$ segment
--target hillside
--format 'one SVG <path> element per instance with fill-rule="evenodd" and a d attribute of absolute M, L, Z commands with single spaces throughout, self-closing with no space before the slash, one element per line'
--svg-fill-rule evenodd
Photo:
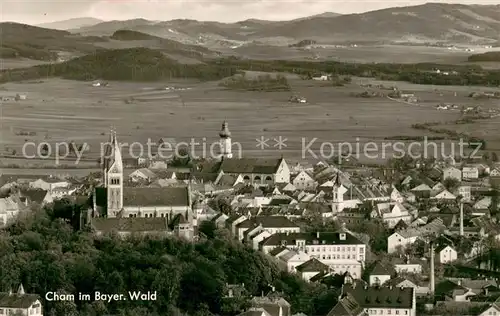
<path fill-rule="evenodd" d="M 68 30 L 78 28 L 91 26 L 100 23 L 104 22 L 102 20 L 90 17 L 83 17 L 79 18 L 75 18 L 66 20 L 40 24 L 35 26 L 46 28 L 60 30 Z"/>
<path fill-rule="evenodd" d="M 125 49 L 108 50 L 73 59 L 63 63 L 36 66 L 31 68 L 8 70 L 0 73 L 0 82 L 13 81 L 51 77 L 60 77 L 75 80 L 93 80 L 136 81 L 150 81 L 169 80 L 173 78 L 190 78 L 202 80 L 216 80 L 236 74 L 235 67 L 202 64 L 196 65 L 182 64 L 168 57 L 160 51 L 146 48 L 131 48 Z"/>
<path fill-rule="evenodd" d="M 96 52 L 96 47 L 92 44 L 103 39 L 100 38 L 76 36 L 66 31 L 56 30 L 9 22 L 0 23 L 0 58 L 16 58 L 21 57 L 39 60 L 50 61 L 54 61 L 58 59 L 58 52 L 66 52 L 78 54 Z"/>
<path fill-rule="evenodd" d="M 495 51 L 493 52 L 488 52 L 480 54 L 477 54 L 469 56 L 468 61 L 471 62 L 500 62 L 500 51 Z"/>
<path fill-rule="evenodd" d="M 109 36 L 119 29 L 128 29 L 191 44 L 213 45 L 217 41 L 238 41 L 243 42 L 256 41 L 279 37 L 297 40 L 308 39 L 316 40 L 320 43 L 355 41 L 362 42 L 370 41 L 417 42 L 430 42 L 439 41 L 459 43 L 494 43 L 500 40 L 500 5 L 470 5 L 428 3 L 428 4 L 409 7 L 397 7 L 357 14 L 340 15 L 330 12 L 289 21 L 265 21 L 254 19 L 233 23 L 207 22 L 191 20 L 177 20 L 157 22 L 140 19 L 125 21 L 112 21 L 74 30 L 88 35 Z"/>
<path fill-rule="evenodd" d="M 115 48 L 112 46 L 117 46 L 115 41 L 117 41 L 126 42 L 126 48 L 143 47 L 161 50 L 163 52 L 172 55 L 193 58 L 199 60 L 206 57 L 216 57 L 220 55 L 220 53 L 209 50 L 208 48 L 197 45 L 190 45 L 181 43 L 177 41 L 159 37 L 136 31 L 128 30 L 118 30 L 109 38 L 115 40 L 109 43 L 100 44 L 101 47 L 110 48 Z"/>
<path fill-rule="evenodd" d="M 398 7 L 358 14 L 343 15 L 331 18 L 321 17 L 293 21 L 284 25 L 273 26 L 255 33 L 250 36 L 254 39 L 281 36 L 298 39 L 307 38 L 316 39 L 320 41 L 363 41 L 367 40 L 404 41 L 442 41 L 468 43 L 473 42 L 494 42 L 499 39 L 500 29 L 500 5 L 481 6 L 477 5 L 472 6 L 453 4 L 428 3 L 423 5 L 408 7 Z"/>

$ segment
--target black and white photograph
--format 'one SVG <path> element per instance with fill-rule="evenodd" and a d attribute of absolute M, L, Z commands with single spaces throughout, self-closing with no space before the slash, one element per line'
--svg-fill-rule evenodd
<path fill-rule="evenodd" d="M 384 0 L 0 0 L 0 316 L 500 316 L 500 51 L 500 0 L 419 1 Z"/>

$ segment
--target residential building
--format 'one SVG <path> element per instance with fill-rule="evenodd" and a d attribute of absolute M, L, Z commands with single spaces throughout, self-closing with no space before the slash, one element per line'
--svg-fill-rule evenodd
<path fill-rule="evenodd" d="M 319 274 L 322 273 L 328 272 L 330 270 L 329 266 L 323 263 L 317 259 L 313 258 L 309 260 L 300 265 L 295 267 L 295 269 L 300 276 L 306 281 L 310 281 L 310 279 Z"/>
<path fill-rule="evenodd" d="M 0 315 L 14 315 L 37 316 L 43 316 L 43 310 L 40 298 L 34 294 L 26 294 L 22 285 L 20 285 L 16 294 L 11 291 L 7 293 L 0 293 Z"/>
<path fill-rule="evenodd" d="M 380 203 L 376 205 L 376 210 L 373 212 L 376 212 L 377 216 L 381 218 L 383 222 L 387 224 L 389 228 L 393 228 L 400 220 L 408 224 L 411 222 L 412 218 L 411 214 L 409 212 L 401 203 L 397 202 L 386 202 L 384 203 Z"/>
<path fill-rule="evenodd" d="M 293 273 L 297 272 L 296 271 L 296 267 L 300 266 L 306 262 L 310 260 L 310 256 L 306 253 L 302 251 L 298 250 L 288 250 L 288 251 L 278 256 L 278 265 L 288 272 Z"/>
<path fill-rule="evenodd" d="M 443 223 L 443 219 L 437 218 L 429 223 L 425 225 L 418 227 L 410 227 L 404 230 L 399 231 L 395 232 L 388 237 L 388 253 L 395 253 L 400 246 L 403 249 L 411 245 L 420 237 L 424 237 L 428 235 L 438 234 L 444 231 L 446 228 Z"/>
<path fill-rule="evenodd" d="M 344 230 L 336 232 L 298 233 L 287 233 L 275 234 L 265 239 L 259 244 L 259 248 L 265 253 L 268 253 L 274 249 L 281 246 L 294 250 L 299 250 L 308 254 L 311 258 L 315 258 L 330 267 L 331 271 L 339 274 L 348 272 L 355 278 L 360 278 L 363 265 L 366 258 L 366 245 L 350 233 Z"/>
<path fill-rule="evenodd" d="M 391 279 L 396 273 L 394 267 L 389 264 L 384 264 L 380 262 L 377 262 L 374 267 L 373 267 L 369 273 L 369 285 L 372 286 L 378 285 L 382 285 Z"/>
<path fill-rule="evenodd" d="M 273 290 L 272 292 L 266 296 L 258 297 L 253 297 L 249 303 L 255 308 L 261 308 L 268 312 L 271 316 L 291 316 L 291 306 L 289 302 L 279 295 Z"/>
<path fill-rule="evenodd" d="M 14 220 L 18 215 L 21 210 L 21 205 L 22 205 L 20 200 L 14 196 L 10 196 L 5 198 L 0 198 L 0 228 L 3 227 L 10 222 Z"/>
<path fill-rule="evenodd" d="M 462 170 L 462 175 L 463 179 L 478 179 L 479 177 L 479 169 L 476 167 L 463 167 Z"/>
<path fill-rule="evenodd" d="M 317 184 L 312 175 L 308 172 L 303 170 L 298 173 L 292 181 L 292 183 L 295 187 L 296 189 L 301 190 L 313 190 L 316 188 Z"/>
<path fill-rule="evenodd" d="M 236 225 L 236 238 L 241 241 L 249 241 L 255 236 L 264 230 L 268 232 L 272 235 L 278 233 L 300 233 L 300 227 L 296 224 L 290 221 L 287 217 L 283 216 L 256 216 L 245 220 L 240 223 Z"/>
<path fill-rule="evenodd" d="M 462 181 L 462 171 L 459 169 L 452 166 L 448 167 L 443 170 L 443 175 L 442 179 L 444 180 L 450 178 L 450 179 L 454 179 L 458 181 Z"/>
<path fill-rule="evenodd" d="M 348 283 L 343 285 L 341 299 L 350 294 L 354 299 L 364 310 L 369 315 L 394 316 L 394 315 L 409 316 L 416 316 L 416 294 L 414 289 L 410 287 L 406 288 L 402 288 L 389 286 L 387 287 L 382 286 L 371 287 L 355 286 Z"/>
<path fill-rule="evenodd" d="M 45 190 L 51 192 L 53 189 L 58 188 L 66 188 L 70 186 L 70 182 L 60 179 L 56 177 L 49 176 L 47 177 L 43 177 L 29 183 L 29 187 L 33 189 L 38 189 Z"/>
<path fill-rule="evenodd" d="M 326 316 L 369 316 L 365 310 L 356 300 L 351 294 L 347 293 L 344 297 L 343 296 Z"/>
<path fill-rule="evenodd" d="M 438 256 L 439 263 L 444 264 L 452 262 L 456 260 L 457 260 L 458 256 L 457 251 L 452 247 L 448 245 L 444 245 L 437 247 L 435 251 L 438 255 L 437 258 Z"/>

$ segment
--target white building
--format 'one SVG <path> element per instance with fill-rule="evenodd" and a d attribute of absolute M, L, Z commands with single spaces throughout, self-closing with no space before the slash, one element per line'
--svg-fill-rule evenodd
<path fill-rule="evenodd" d="M 317 183 L 314 179 L 311 174 L 310 174 L 306 171 L 302 170 L 304 171 L 299 172 L 296 177 L 292 180 L 292 183 L 295 188 L 299 190 L 314 190 L 316 187 Z"/>
<path fill-rule="evenodd" d="M 437 255 L 438 253 L 438 258 L 440 263 L 443 264 L 449 263 L 454 261 L 457 260 L 458 256 L 457 251 L 452 247 L 448 245 L 444 246 L 438 247 L 436 250 Z"/>
<path fill-rule="evenodd" d="M 65 180 L 62 180 L 56 177 L 44 177 L 39 179 L 38 179 L 29 183 L 29 187 L 35 189 L 39 189 L 46 190 L 50 193 L 56 188 L 66 188 L 70 186 L 69 182 Z"/>
<path fill-rule="evenodd" d="M 478 179 L 479 177 L 479 169 L 476 167 L 463 167 L 462 172 L 462 177 L 465 179 Z"/>
<path fill-rule="evenodd" d="M 221 156 L 221 157 L 226 158 L 232 158 L 233 156 L 232 151 L 231 134 L 228 128 L 228 124 L 225 120 L 222 125 L 222 128 L 219 134 L 220 138 Z"/>
<path fill-rule="evenodd" d="M 294 273 L 296 272 L 296 267 L 300 266 L 306 262 L 310 260 L 310 256 L 306 253 L 302 251 L 298 250 L 287 250 L 289 251 L 283 254 L 282 254 L 278 257 L 279 261 L 279 265 L 283 268 L 286 269 L 287 272 Z"/>
<path fill-rule="evenodd" d="M 386 202 L 384 203 L 380 203 L 376 205 L 376 211 L 377 215 L 381 218 L 383 222 L 387 224 L 389 228 L 393 228 L 400 220 L 406 223 L 411 223 L 412 217 L 408 210 L 399 202 Z"/>
<path fill-rule="evenodd" d="M 285 247 L 289 249 L 302 251 L 314 258 L 329 266 L 334 273 L 339 273 L 350 272 L 354 278 L 360 278 L 362 267 L 366 258 L 366 245 L 347 231 L 342 230 L 337 232 L 298 233 L 285 233 L 275 234 L 263 240 L 259 245 L 259 249 L 267 253 L 278 247 Z"/>
<path fill-rule="evenodd" d="M 26 294 L 22 285 L 21 284 L 16 294 L 11 292 L 5 293 L 0 293 L 0 315 L 14 315 L 37 316 L 43 316 L 43 310 L 42 305 L 40 299 L 38 295 L 32 294 Z"/>
<path fill-rule="evenodd" d="M 417 227 L 410 227 L 404 230 L 394 232 L 393 234 L 388 237 L 388 253 L 395 253 L 400 246 L 403 250 L 407 247 L 412 245 L 419 237 L 424 237 L 428 234 L 436 234 L 442 232 L 446 229 L 441 219 L 438 218 L 433 221 L 423 226 Z"/>
<path fill-rule="evenodd" d="M 300 233 L 300 227 L 296 224 L 291 221 L 285 216 L 256 216 L 248 219 L 236 225 L 236 238 L 241 241 L 249 242 L 256 236 L 262 232 L 266 231 L 272 235 L 278 233 Z"/>
<path fill-rule="evenodd" d="M 443 180 L 448 179 L 448 178 L 455 179 L 458 181 L 462 181 L 462 171 L 459 169 L 451 166 L 446 168 L 443 171 Z"/>

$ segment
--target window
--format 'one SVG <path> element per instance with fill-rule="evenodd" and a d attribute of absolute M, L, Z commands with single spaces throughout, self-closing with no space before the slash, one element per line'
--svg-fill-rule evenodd
<path fill-rule="evenodd" d="M 399 315 L 399 310 L 396 310 L 395 313 L 397 315 Z"/>

